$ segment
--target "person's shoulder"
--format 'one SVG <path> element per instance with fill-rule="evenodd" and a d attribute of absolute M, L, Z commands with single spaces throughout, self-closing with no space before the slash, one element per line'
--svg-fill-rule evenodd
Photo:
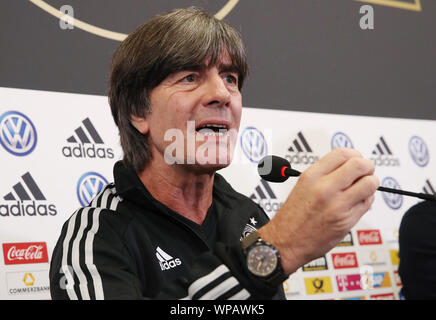
<path fill-rule="evenodd" d="M 418 237 L 421 237 L 423 233 L 433 233 L 433 229 L 436 225 L 436 202 L 428 201 L 424 201 L 416 204 L 412 206 L 406 211 L 401 220 L 400 227 L 399 226 L 400 239 L 405 237 L 406 235 L 410 236 L 411 235 Z"/>
<path fill-rule="evenodd" d="M 64 225 L 64 232 L 67 232 L 68 226 L 71 225 L 87 225 L 100 228 L 107 226 L 107 227 L 111 227 L 121 234 L 127 227 L 132 220 L 132 216 L 129 210 L 125 206 L 123 202 L 123 198 L 117 194 L 114 183 L 109 183 L 91 200 L 87 206 L 80 207 L 72 213 Z"/>
<path fill-rule="evenodd" d="M 407 219 L 412 218 L 423 215 L 436 218 L 436 202 L 434 201 L 422 201 L 412 206 L 408 209 L 404 215 L 403 219 Z"/>

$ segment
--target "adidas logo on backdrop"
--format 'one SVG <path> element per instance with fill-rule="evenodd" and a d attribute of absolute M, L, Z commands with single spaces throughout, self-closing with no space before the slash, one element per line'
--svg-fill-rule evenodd
<path fill-rule="evenodd" d="M 374 162 L 376 166 L 400 166 L 400 162 L 398 158 L 394 157 L 392 152 L 390 148 L 387 144 L 383 136 L 381 136 L 378 143 L 376 144 L 375 148 L 372 152 L 370 160 L 374 161 Z"/>
<path fill-rule="evenodd" d="M 251 194 L 250 198 L 261 206 L 265 212 L 269 215 L 274 214 L 279 210 L 283 203 L 278 200 L 275 194 L 271 188 L 268 182 L 262 179 L 260 181 L 260 185 L 256 186 L 255 192 Z"/>
<path fill-rule="evenodd" d="M 319 160 L 319 156 L 314 154 L 312 149 L 302 132 L 300 131 L 297 135 L 296 139 L 294 139 L 291 145 L 288 149 L 289 153 L 284 156 L 291 164 L 291 165 L 296 164 L 310 165 L 314 163 Z"/>
<path fill-rule="evenodd" d="M 172 269 L 182 264 L 181 260 L 178 258 L 174 258 L 159 247 L 157 247 L 156 250 L 156 256 L 159 262 L 162 271 L 164 271 Z"/>
<path fill-rule="evenodd" d="M 6 217 L 7 216 L 45 216 L 49 215 L 53 216 L 57 214 L 57 210 L 55 205 L 48 202 L 44 195 L 29 172 L 28 172 L 21 176 L 22 180 L 13 186 L 11 191 L 4 196 L 5 203 L 0 205 L 0 216 Z"/>
<path fill-rule="evenodd" d="M 436 195 L 436 193 L 435 189 L 431 183 L 429 179 L 426 179 L 425 184 L 422 190 L 423 190 L 423 193 L 428 194 Z"/>
<path fill-rule="evenodd" d="M 102 158 L 114 159 L 114 152 L 112 148 L 106 148 L 102 139 L 89 118 L 87 118 L 82 121 L 82 125 L 75 129 L 73 135 L 66 139 L 69 144 L 62 148 L 62 153 L 65 157 L 70 158 Z"/>

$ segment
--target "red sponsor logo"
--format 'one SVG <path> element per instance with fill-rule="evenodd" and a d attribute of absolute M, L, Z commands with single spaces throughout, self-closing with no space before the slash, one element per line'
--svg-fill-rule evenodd
<path fill-rule="evenodd" d="M 30 243 L 7 243 L 3 244 L 3 249 L 4 259 L 5 265 L 24 264 L 41 263 L 48 263 L 48 256 L 46 244 L 45 242 L 34 242 Z"/>
<path fill-rule="evenodd" d="M 371 295 L 370 298 L 372 300 L 395 300 L 395 297 L 393 293 L 386 293 L 388 294 L 383 294 Z"/>
<path fill-rule="evenodd" d="M 359 230 L 357 231 L 358 235 L 358 240 L 360 245 L 369 245 L 382 244 L 382 242 L 381 235 L 379 230 Z"/>
<path fill-rule="evenodd" d="M 349 252 L 347 253 L 334 253 L 332 254 L 332 258 L 333 264 L 335 269 L 352 268 L 354 268 L 358 267 L 357 257 L 355 252 Z"/>

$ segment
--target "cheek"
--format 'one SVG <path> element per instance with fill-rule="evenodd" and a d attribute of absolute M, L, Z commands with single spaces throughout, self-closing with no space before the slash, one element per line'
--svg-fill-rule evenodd
<path fill-rule="evenodd" d="M 237 125 L 237 127 L 238 129 L 240 124 L 242 112 L 242 108 L 239 109 L 239 110 L 235 112 L 234 116 L 236 125 Z"/>
<path fill-rule="evenodd" d="M 170 137 L 177 137 L 177 141 L 184 142 L 180 140 L 186 140 L 187 122 L 189 119 L 186 112 L 181 105 L 172 102 L 171 104 L 159 105 L 159 109 L 157 110 L 154 118 L 150 125 L 150 129 L 151 137 L 156 145 L 159 145 L 161 150 L 175 141 Z"/>
<path fill-rule="evenodd" d="M 150 127 L 154 132 L 162 134 L 167 130 L 175 127 L 178 120 L 178 111 L 176 107 L 169 101 L 168 97 L 163 97 L 160 101 L 156 101 L 156 103 L 152 104 L 151 125 Z"/>
<path fill-rule="evenodd" d="M 232 110 L 232 114 L 236 128 L 237 129 L 239 129 L 242 113 L 242 102 L 240 98 L 239 98 L 235 104 Z"/>

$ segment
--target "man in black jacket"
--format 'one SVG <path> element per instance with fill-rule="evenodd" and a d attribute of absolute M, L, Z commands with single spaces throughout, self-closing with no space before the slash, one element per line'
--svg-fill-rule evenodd
<path fill-rule="evenodd" d="M 436 206 L 436 202 L 432 201 L 423 201 L 409 208 L 402 218 L 399 231 L 399 255 L 400 259 L 399 270 L 399 274 L 402 281 L 402 293 L 405 299 L 411 300 L 418 299 L 436 299 Z"/>
<path fill-rule="evenodd" d="M 124 158 L 114 166 L 115 183 L 108 185 L 88 206 L 77 210 L 65 224 L 53 253 L 50 271 L 51 294 L 54 299 L 127 299 L 142 298 L 165 299 L 258 299 L 284 298 L 281 283 L 301 266 L 329 251 L 339 242 L 369 208 L 379 183 L 374 174 L 374 164 L 353 149 L 335 149 L 303 173 L 287 200 L 270 222 L 260 206 L 235 191 L 216 171 L 230 164 L 241 117 L 242 107 L 241 89 L 248 70 L 245 52 L 240 36 L 232 27 L 200 10 L 191 8 L 174 11 L 155 17 L 138 28 L 123 41 L 114 56 L 110 82 L 109 101 L 115 122 L 118 126 Z"/>

